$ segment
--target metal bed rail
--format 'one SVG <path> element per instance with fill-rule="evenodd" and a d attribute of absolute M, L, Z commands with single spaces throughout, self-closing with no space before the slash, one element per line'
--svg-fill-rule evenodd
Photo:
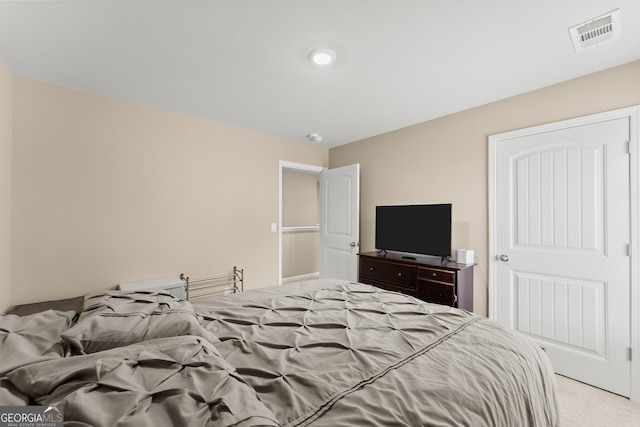
<path fill-rule="evenodd" d="M 226 295 L 232 293 L 243 292 L 243 269 L 239 269 L 234 265 L 233 272 L 225 275 L 195 279 L 191 279 L 184 274 L 180 274 L 180 279 L 185 282 L 186 296 L 187 300 L 200 298 L 217 295 Z"/>

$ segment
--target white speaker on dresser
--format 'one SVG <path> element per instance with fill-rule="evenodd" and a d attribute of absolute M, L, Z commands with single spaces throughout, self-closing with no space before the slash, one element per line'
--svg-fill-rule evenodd
<path fill-rule="evenodd" d="M 474 262 L 474 252 L 473 250 L 465 249 L 457 249 L 456 252 L 456 261 L 457 263 L 466 264 L 473 264 Z"/>

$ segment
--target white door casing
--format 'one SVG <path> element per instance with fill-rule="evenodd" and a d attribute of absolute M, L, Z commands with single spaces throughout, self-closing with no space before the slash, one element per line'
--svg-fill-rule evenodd
<path fill-rule="evenodd" d="M 360 179 L 359 164 L 355 164 L 323 171 L 320 176 L 319 206 L 320 234 L 320 278 L 334 278 L 352 281 L 357 281 L 358 275 L 359 232 Z"/>
<path fill-rule="evenodd" d="M 637 128 L 637 109 L 627 109 L 531 128 L 490 137 L 490 162 L 489 173 L 490 213 L 489 312 L 492 319 L 503 325 L 530 335 L 547 351 L 557 372 L 635 399 L 640 398 L 631 380 L 638 375 L 630 360 L 630 348 L 638 345 L 637 313 L 630 309 L 639 305 L 637 289 L 631 287 L 633 271 L 628 247 L 637 231 L 637 220 L 630 217 L 630 212 L 637 212 L 634 194 L 638 185 L 632 182 L 630 190 L 629 148 L 633 146 Z"/>

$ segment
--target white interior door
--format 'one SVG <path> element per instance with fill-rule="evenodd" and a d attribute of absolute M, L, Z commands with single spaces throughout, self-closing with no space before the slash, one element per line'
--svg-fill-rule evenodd
<path fill-rule="evenodd" d="M 356 164 L 323 171 L 320 175 L 319 197 L 320 243 L 320 278 L 334 278 L 352 281 L 357 281 L 358 271 L 359 231 L 360 182 L 359 164 Z"/>
<path fill-rule="evenodd" d="M 494 283 L 490 285 L 490 316 L 498 323 L 530 335 L 547 351 L 556 372 L 625 396 L 630 395 L 630 260 L 629 256 L 630 224 L 629 156 L 630 118 L 620 118 L 578 126 L 495 140 L 494 202 L 492 262 Z"/>

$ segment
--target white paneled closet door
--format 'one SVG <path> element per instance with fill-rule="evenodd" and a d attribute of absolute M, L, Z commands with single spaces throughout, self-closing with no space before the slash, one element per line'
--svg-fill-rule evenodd
<path fill-rule="evenodd" d="M 360 168 L 359 163 L 323 171 L 320 176 L 319 196 L 320 214 L 320 277 L 347 280 L 354 282 L 358 280 L 358 265 L 360 218 Z"/>
<path fill-rule="evenodd" d="M 630 222 L 629 157 L 630 123 L 627 117 L 497 141 L 495 160 L 495 231 L 496 278 L 491 315 L 498 323 L 530 335 L 547 351 L 556 372 L 625 396 L 630 395 L 630 260 L 628 250 L 630 239 Z"/>

